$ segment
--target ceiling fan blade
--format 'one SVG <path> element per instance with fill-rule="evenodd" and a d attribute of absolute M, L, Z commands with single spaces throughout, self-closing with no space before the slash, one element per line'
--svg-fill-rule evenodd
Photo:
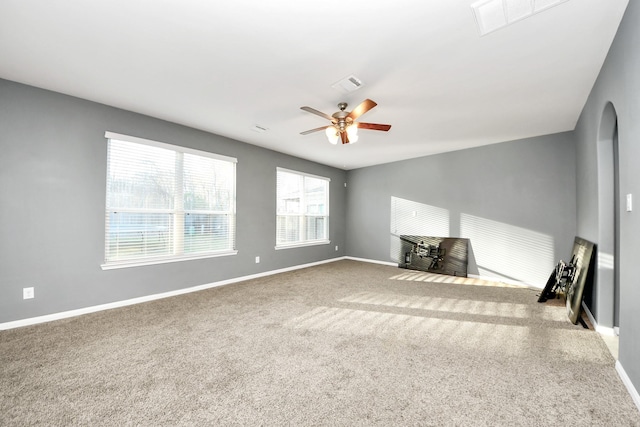
<path fill-rule="evenodd" d="M 305 135 L 316 132 L 324 130 L 333 125 L 329 125 L 325 126 L 309 130 L 299 133 L 302 135 Z"/>
<path fill-rule="evenodd" d="M 358 128 L 363 129 L 375 130 L 384 131 L 388 131 L 391 127 L 391 125 L 385 124 L 381 124 L 367 123 L 357 122 L 356 124 Z"/>
<path fill-rule="evenodd" d="M 342 140 L 342 144 L 346 144 L 349 143 L 348 136 L 346 132 L 340 132 L 341 140 Z"/>
<path fill-rule="evenodd" d="M 352 110 L 347 117 L 354 121 L 363 114 L 375 107 L 377 103 L 369 99 L 365 99 L 365 100 Z"/>
<path fill-rule="evenodd" d="M 302 106 L 304 107 L 299 107 L 303 110 L 308 112 L 319 116 L 327 119 L 333 122 L 334 120 L 334 118 L 328 115 L 313 108 L 306 106 Z"/>

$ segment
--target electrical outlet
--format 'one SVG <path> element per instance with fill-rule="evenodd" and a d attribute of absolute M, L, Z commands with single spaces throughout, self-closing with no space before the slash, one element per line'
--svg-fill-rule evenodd
<path fill-rule="evenodd" d="M 337 244 L 335 247 L 335 251 L 338 251 L 338 247 Z"/>
<path fill-rule="evenodd" d="M 23 288 L 23 299 L 31 299 L 35 297 L 34 291 L 34 287 L 29 287 L 27 288 Z"/>
<path fill-rule="evenodd" d="M 255 261 L 256 265 L 258 263 L 260 263 L 260 257 L 258 256 L 255 257 Z"/>

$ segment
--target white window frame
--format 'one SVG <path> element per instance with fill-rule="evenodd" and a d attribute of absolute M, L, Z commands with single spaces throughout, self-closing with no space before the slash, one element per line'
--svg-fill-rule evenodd
<path fill-rule="evenodd" d="M 275 235 L 276 242 L 275 249 L 278 250 L 303 247 L 308 246 L 327 245 L 331 243 L 329 238 L 330 234 L 330 178 L 311 174 L 284 168 L 278 167 L 276 169 L 276 237 Z M 326 207 L 326 214 L 321 216 L 326 218 L 325 225 L 325 239 L 307 240 L 306 237 L 298 242 L 288 243 L 278 243 L 278 231 L 277 227 L 278 217 L 283 216 L 303 216 L 305 224 L 300 226 L 301 233 L 306 233 L 306 218 L 315 217 L 319 215 L 310 215 L 306 214 L 306 206 L 305 201 L 301 202 L 301 212 L 294 214 L 279 214 L 277 211 L 278 194 L 277 177 L 278 172 L 282 172 L 299 175 L 304 178 L 306 177 L 323 180 L 327 182 L 327 188 L 325 205 Z M 303 184 L 302 198 L 305 197 Z"/>
<path fill-rule="evenodd" d="M 230 210 L 231 218 L 229 227 L 233 230 L 228 237 L 232 239 L 231 244 L 232 249 L 196 254 L 185 255 L 183 252 L 184 248 L 183 236 L 184 216 L 191 212 L 184 209 L 182 193 L 182 168 L 177 165 L 176 176 L 178 194 L 176 198 L 176 204 L 170 212 L 174 214 L 174 223 L 173 227 L 174 235 L 174 254 L 168 255 L 109 261 L 105 261 L 100 267 L 105 270 L 158 264 L 233 255 L 237 254 L 236 245 L 236 184 L 237 178 L 236 169 L 237 159 L 235 158 L 166 143 L 107 131 L 104 136 L 108 140 L 115 140 L 145 145 L 174 151 L 180 159 L 185 153 L 230 162 L 234 167 L 232 189 L 232 200 Z M 108 230 L 108 219 L 111 207 L 106 206 L 105 213 L 105 257 L 106 259 L 108 241 L 106 234 Z M 142 209 L 118 209 L 119 212 L 149 212 Z M 199 211 L 196 213 L 213 213 L 211 212 Z M 179 165 L 183 163 L 176 162 Z"/>

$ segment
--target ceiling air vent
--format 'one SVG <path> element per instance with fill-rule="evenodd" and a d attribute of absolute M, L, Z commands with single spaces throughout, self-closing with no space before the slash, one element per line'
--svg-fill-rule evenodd
<path fill-rule="evenodd" d="M 251 128 L 251 130 L 256 131 L 254 132 L 262 133 L 268 130 L 269 129 L 265 127 L 257 124 L 254 124 Z"/>
<path fill-rule="evenodd" d="M 330 86 L 335 89 L 340 90 L 347 92 L 352 92 L 364 86 L 364 83 L 358 78 L 353 75 L 350 75 L 339 81 Z"/>
<path fill-rule="evenodd" d="M 569 0 L 480 0 L 471 5 L 481 37 L 482 36 L 543 11 L 564 2 Z"/>

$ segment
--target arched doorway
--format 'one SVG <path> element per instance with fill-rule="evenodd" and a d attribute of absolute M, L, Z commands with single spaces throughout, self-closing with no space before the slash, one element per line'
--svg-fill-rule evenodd
<path fill-rule="evenodd" d="M 620 300 L 619 285 L 619 229 L 620 207 L 618 159 L 618 136 L 617 115 L 613 104 L 608 103 L 603 112 L 598 135 L 597 151 L 598 167 L 598 214 L 599 230 L 597 276 L 597 290 L 595 295 L 596 319 L 600 327 L 615 330 L 619 327 L 619 304 Z"/>

